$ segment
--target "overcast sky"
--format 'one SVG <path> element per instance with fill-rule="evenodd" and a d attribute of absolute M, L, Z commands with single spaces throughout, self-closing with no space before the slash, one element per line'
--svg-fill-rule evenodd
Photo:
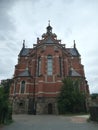
<path fill-rule="evenodd" d="M 98 0 L 0 0 L 0 80 L 8 78 L 12 78 L 12 77 L 14 73 L 14 68 L 17 63 L 18 55 L 22 46 L 22 42 L 25 38 L 26 42 L 26 47 L 27 47 L 31 48 L 36 42 L 37 37 L 41 38 L 41 35 L 46 32 L 46 28 L 48 24 L 48 20 L 52 21 L 51 22 L 51 26 L 53 27 L 53 33 L 57 33 L 58 39 L 62 39 L 62 43 L 66 43 L 66 47 L 73 47 L 73 40 L 77 41 L 76 42 L 76 46 L 81 55 L 82 63 L 84 65 L 85 75 L 87 80 L 90 87 L 90 93 L 98 93 Z"/>

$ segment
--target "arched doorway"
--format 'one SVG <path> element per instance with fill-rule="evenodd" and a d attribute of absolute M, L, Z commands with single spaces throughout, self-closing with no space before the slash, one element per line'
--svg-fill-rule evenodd
<path fill-rule="evenodd" d="M 49 103 L 48 106 L 48 114 L 53 114 L 53 107 L 52 103 Z"/>

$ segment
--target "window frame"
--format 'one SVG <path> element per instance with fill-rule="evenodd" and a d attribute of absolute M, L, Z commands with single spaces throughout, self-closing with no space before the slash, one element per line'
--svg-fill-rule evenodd
<path fill-rule="evenodd" d="M 47 74 L 48 76 L 52 76 L 53 72 L 53 59 L 52 55 L 48 55 L 47 58 Z"/>
<path fill-rule="evenodd" d="M 20 93 L 23 94 L 25 93 L 26 82 L 24 80 L 20 82 L 22 83 L 21 84 Z"/>

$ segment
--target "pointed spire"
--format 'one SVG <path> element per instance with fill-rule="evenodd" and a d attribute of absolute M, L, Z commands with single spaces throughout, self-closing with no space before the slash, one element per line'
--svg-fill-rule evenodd
<path fill-rule="evenodd" d="M 25 40 L 23 40 L 23 48 L 25 48 Z"/>
<path fill-rule="evenodd" d="M 74 48 L 76 48 L 76 44 L 74 39 L 73 43 L 74 41 Z"/>

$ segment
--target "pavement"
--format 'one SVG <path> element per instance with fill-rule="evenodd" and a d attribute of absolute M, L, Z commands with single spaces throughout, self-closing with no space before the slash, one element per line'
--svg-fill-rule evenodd
<path fill-rule="evenodd" d="M 80 116 L 68 116 L 52 115 L 13 115 L 13 118 L 14 122 L 12 124 L 5 126 L 1 128 L 0 129 L 1 130 L 98 130 L 98 123 L 90 122 L 89 122 L 86 120 L 90 117 L 88 115 Z"/>

